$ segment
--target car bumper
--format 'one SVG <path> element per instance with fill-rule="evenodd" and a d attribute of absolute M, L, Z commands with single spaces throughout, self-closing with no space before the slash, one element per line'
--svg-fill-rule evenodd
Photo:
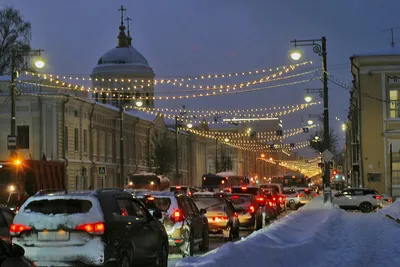
<path fill-rule="evenodd" d="M 38 266 L 85 266 L 83 265 L 102 266 L 105 264 L 105 259 L 104 252 L 105 248 L 103 242 L 99 239 L 93 239 L 84 245 L 70 246 L 59 246 L 59 248 L 55 242 L 54 246 L 48 247 L 36 247 L 28 246 L 24 244 L 16 238 L 13 238 L 13 243 L 22 246 L 25 251 L 25 257 L 34 262 Z"/>
<path fill-rule="evenodd" d="M 239 215 L 238 217 L 240 225 L 240 227 L 249 227 L 254 226 L 255 222 L 255 217 L 249 214 L 242 214 L 244 215 Z"/>

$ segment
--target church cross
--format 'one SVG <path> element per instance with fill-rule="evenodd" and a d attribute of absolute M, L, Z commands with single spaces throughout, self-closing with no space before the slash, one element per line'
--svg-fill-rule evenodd
<path fill-rule="evenodd" d="M 128 35 L 130 32 L 130 21 L 131 21 L 133 20 L 129 17 L 128 16 L 125 20 L 127 21 L 127 25 Z"/>
<path fill-rule="evenodd" d="M 124 17 L 124 12 L 128 9 L 125 9 L 122 5 L 120 9 L 117 10 L 120 11 L 121 11 L 121 25 L 123 25 Z"/>

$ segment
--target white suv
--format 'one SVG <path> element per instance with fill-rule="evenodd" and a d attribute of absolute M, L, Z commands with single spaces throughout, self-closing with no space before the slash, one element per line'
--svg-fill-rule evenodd
<path fill-rule="evenodd" d="M 378 208 L 382 208 L 382 197 L 377 191 L 373 189 L 368 189 L 350 188 L 341 191 L 335 194 L 333 198 L 332 203 L 337 205 L 341 208 L 347 210 L 359 210 L 364 213 L 368 213 L 373 211 Z"/>

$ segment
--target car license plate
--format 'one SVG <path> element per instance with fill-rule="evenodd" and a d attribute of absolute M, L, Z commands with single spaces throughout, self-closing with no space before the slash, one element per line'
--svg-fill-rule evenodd
<path fill-rule="evenodd" d="M 54 231 L 48 231 L 38 232 L 38 240 L 41 241 L 65 241 L 69 240 L 70 234 L 69 232 L 63 231 L 61 230 L 56 232 Z"/>

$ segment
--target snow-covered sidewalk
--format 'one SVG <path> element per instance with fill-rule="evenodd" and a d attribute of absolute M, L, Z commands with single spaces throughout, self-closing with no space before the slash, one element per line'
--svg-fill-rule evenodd
<path fill-rule="evenodd" d="M 214 252 L 206 254 L 200 257 L 191 257 L 180 260 L 176 265 L 177 267 L 190 266 L 236 266 L 304 267 L 312 266 L 317 267 L 346 266 L 357 267 L 400 266 L 400 224 L 389 218 L 384 214 L 400 214 L 400 201 L 395 202 L 390 206 L 376 213 L 367 214 L 346 212 L 332 205 L 323 204 L 322 197 L 318 197 L 303 208 L 266 228 L 254 233 L 244 240 L 234 243 L 227 243 Z"/>

